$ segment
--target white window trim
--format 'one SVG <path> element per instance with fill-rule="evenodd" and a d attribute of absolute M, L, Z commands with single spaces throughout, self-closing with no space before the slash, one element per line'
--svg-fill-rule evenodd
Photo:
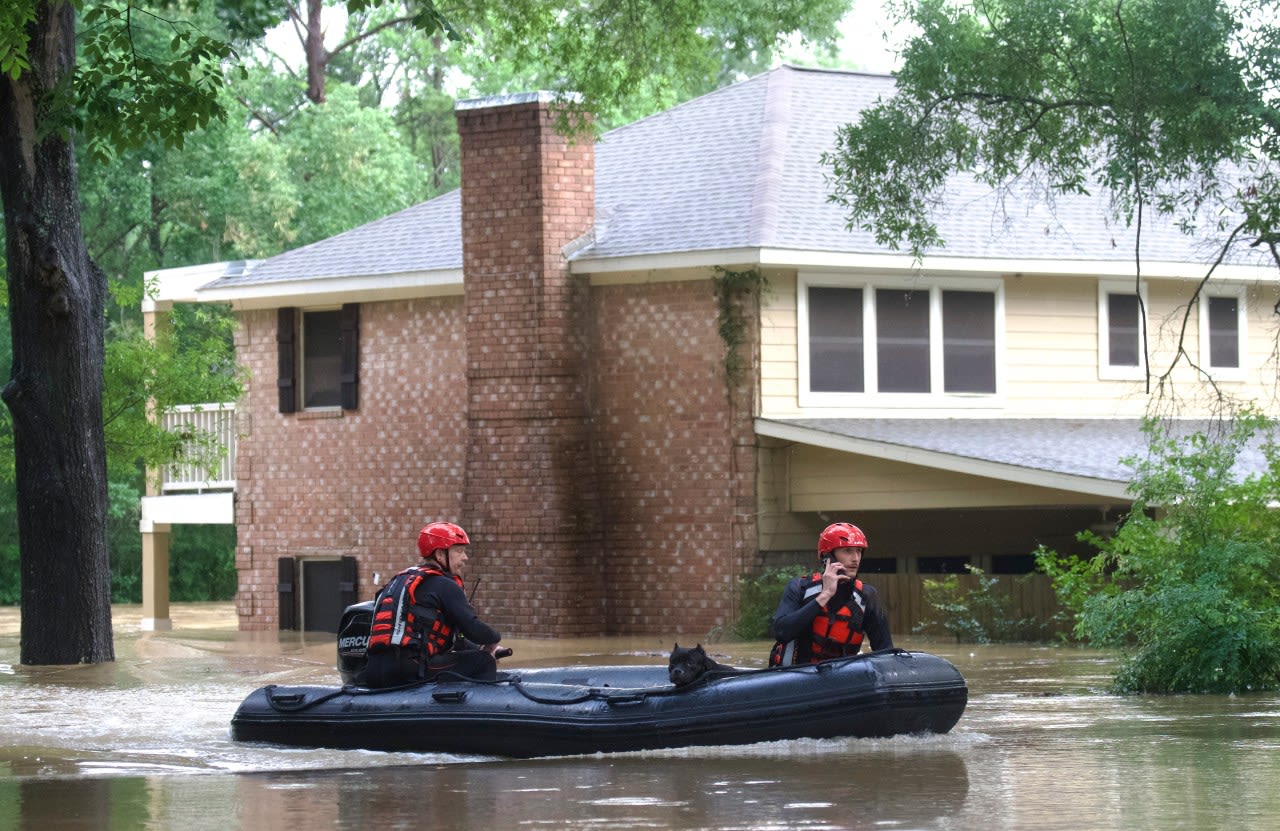
<path fill-rule="evenodd" d="M 1004 281 L 999 278 L 940 278 L 873 276 L 850 277 L 837 274 L 800 272 L 797 277 L 797 323 L 798 401 L 800 407 L 841 409 L 862 408 L 923 409 L 955 408 L 966 409 L 996 408 L 1004 406 L 1005 374 L 1005 304 Z M 810 383 L 808 316 L 808 291 L 810 287 L 826 287 L 862 290 L 865 347 L 863 353 L 865 389 L 869 392 L 855 393 L 811 392 Z M 874 292 L 879 289 L 928 291 L 930 300 L 930 393 L 879 393 L 876 354 L 877 331 Z M 942 326 L 942 290 L 991 292 L 994 296 L 995 393 L 947 393 L 943 391 L 944 377 Z"/>
<path fill-rule="evenodd" d="M 303 403 L 307 400 L 306 379 L 306 367 L 307 357 L 305 337 L 306 333 L 305 318 L 307 314 L 329 312 L 341 312 L 342 307 L 338 305 L 299 309 L 298 332 L 298 346 L 296 374 L 298 389 L 298 405 L 300 411 L 308 412 L 329 411 L 341 411 L 341 405 L 307 406 Z"/>
<path fill-rule="evenodd" d="M 1140 303 L 1138 365 L 1134 367 L 1110 365 L 1109 361 L 1110 349 L 1108 296 L 1112 294 L 1134 295 L 1134 282 L 1126 280 L 1099 280 L 1098 285 L 1098 376 L 1100 380 L 1145 380 L 1147 376 L 1147 346 L 1149 306 L 1146 282 L 1139 283 L 1138 292 Z"/>
<path fill-rule="evenodd" d="M 1220 286 L 1206 287 L 1202 292 L 1202 297 L 1229 297 L 1237 299 L 1237 327 L 1239 367 L 1214 367 L 1210 365 L 1210 332 L 1208 302 L 1198 302 L 1198 310 L 1200 353 L 1200 370 L 1216 381 L 1245 381 L 1248 364 L 1247 335 L 1247 294 L 1245 286 Z"/>

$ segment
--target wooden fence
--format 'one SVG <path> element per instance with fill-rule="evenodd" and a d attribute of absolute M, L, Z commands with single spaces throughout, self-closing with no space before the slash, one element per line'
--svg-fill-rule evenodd
<path fill-rule="evenodd" d="M 910 635 L 919 622 L 939 618 L 939 613 L 925 601 L 925 580 L 944 580 L 946 575 L 898 574 L 867 574 L 864 579 L 878 590 L 886 607 L 891 631 L 895 635 Z M 1045 624 L 1046 635 L 1069 631 L 1071 625 L 1054 619 L 1061 608 L 1054 593 L 1049 578 L 1041 573 L 1017 576 L 999 576 L 992 590 L 1009 597 L 1011 616 L 1016 619 L 1030 619 Z M 972 574 L 956 575 L 959 588 L 963 591 L 979 588 L 979 578 Z"/>

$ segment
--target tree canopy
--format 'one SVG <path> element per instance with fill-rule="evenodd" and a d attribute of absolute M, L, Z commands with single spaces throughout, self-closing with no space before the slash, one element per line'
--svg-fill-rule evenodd
<path fill-rule="evenodd" d="M 1276 244 L 1280 221 L 1280 185 L 1273 166 L 1280 160 L 1280 115 L 1275 98 L 1280 78 L 1280 32 L 1274 0 L 972 0 L 921 0 L 901 4 L 899 18 L 919 29 L 904 47 L 895 95 L 864 112 L 858 123 L 845 126 L 828 158 L 834 185 L 833 198 L 847 208 L 850 225 L 873 231 L 881 243 L 919 255 L 945 244 L 933 219 L 955 174 L 967 174 L 997 190 L 1024 184 L 1051 200 L 1055 194 L 1106 191 L 1116 218 L 1137 227 L 1150 215 L 1166 216 L 1189 230 L 1217 235 L 1221 260 L 1244 246 L 1262 247 L 1280 267 Z"/>

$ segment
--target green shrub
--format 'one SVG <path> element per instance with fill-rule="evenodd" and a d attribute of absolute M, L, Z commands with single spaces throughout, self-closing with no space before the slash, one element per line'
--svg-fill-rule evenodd
<path fill-rule="evenodd" d="M 742 640 L 760 640 L 769 638 L 769 625 L 780 601 L 786 585 L 797 576 L 811 573 L 812 569 L 797 565 L 767 569 L 757 576 L 739 578 L 739 614 L 732 630 L 735 638 Z"/>
<path fill-rule="evenodd" d="M 231 525 L 173 525 L 170 552 L 170 575 L 171 595 L 174 602 L 219 601 L 234 599 L 237 583 L 237 575 L 235 564 L 236 528 Z"/>
<path fill-rule="evenodd" d="M 1269 437 L 1275 422 L 1248 412 L 1211 435 L 1170 436 L 1155 422 L 1148 423 L 1149 453 L 1146 458 L 1125 460 L 1135 468 L 1133 509 L 1110 540 L 1085 532 L 1079 537 L 1097 547 L 1099 554 L 1084 560 L 1044 550 L 1037 553 L 1042 568 L 1052 577 L 1059 600 L 1075 615 L 1075 635 L 1096 645 L 1120 648 L 1126 656 L 1112 684 L 1118 692 L 1178 693 L 1183 692 L 1230 693 L 1280 687 L 1280 514 L 1273 506 L 1280 502 L 1280 452 Z M 1256 445 L 1267 462 L 1264 472 L 1240 480 L 1234 472 L 1235 462 L 1247 446 Z"/>
<path fill-rule="evenodd" d="M 935 632 L 941 630 L 953 635 L 961 643 L 984 643 L 1039 640 L 1045 637 L 1045 624 L 1029 618 L 1018 617 L 1014 612 L 1011 595 L 1000 587 L 1001 578 L 986 575 L 983 570 L 971 565 L 965 565 L 969 572 L 977 578 L 977 585 L 972 588 L 961 587 L 959 575 L 950 575 L 940 580 L 925 578 L 923 585 L 925 601 L 935 613 L 934 617 L 920 622 L 913 627 L 913 633 Z"/>

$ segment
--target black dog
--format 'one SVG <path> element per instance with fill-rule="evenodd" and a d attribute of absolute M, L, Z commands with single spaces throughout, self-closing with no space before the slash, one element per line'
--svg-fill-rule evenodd
<path fill-rule="evenodd" d="M 738 669 L 720 664 L 709 657 L 700 644 L 692 648 L 683 648 L 675 643 L 669 659 L 669 679 L 677 687 L 684 687 L 709 675 L 718 676 L 738 673 Z"/>

